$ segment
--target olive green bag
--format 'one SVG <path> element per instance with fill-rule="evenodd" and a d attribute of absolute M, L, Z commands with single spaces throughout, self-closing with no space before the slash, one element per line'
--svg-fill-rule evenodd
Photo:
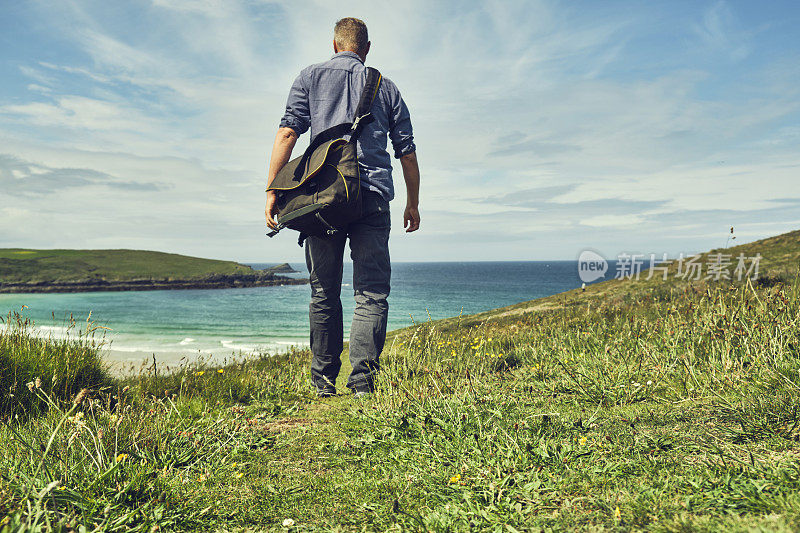
<path fill-rule="evenodd" d="M 278 228 L 266 235 L 272 237 L 285 227 L 300 232 L 300 245 L 307 236 L 323 236 L 336 234 L 361 216 L 361 188 L 356 146 L 356 141 L 364 125 L 374 120 L 370 112 L 381 83 L 381 74 L 375 69 L 368 66 L 366 81 L 353 122 L 332 127 L 316 136 L 302 156 L 289 161 L 278 173 L 266 190 L 276 192 L 278 212 L 277 218 Z"/>

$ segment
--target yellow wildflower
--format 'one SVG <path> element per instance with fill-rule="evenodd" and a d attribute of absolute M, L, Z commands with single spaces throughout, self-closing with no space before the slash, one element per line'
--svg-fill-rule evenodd
<path fill-rule="evenodd" d="M 224 373 L 224 369 L 221 368 L 216 371 L 220 374 Z"/>
<path fill-rule="evenodd" d="M 243 477 L 244 475 L 244 473 L 240 472 L 236 474 L 236 478 L 238 479 Z"/>
<path fill-rule="evenodd" d="M 587 437 L 586 436 L 582 436 L 579 440 L 579 444 L 582 446 L 586 445 L 587 441 Z"/>
<path fill-rule="evenodd" d="M 453 484 L 460 482 L 461 478 L 462 477 L 458 474 L 456 474 L 450 478 L 449 482 Z"/>
<path fill-rule="evenodd" d="M 621 513 L 619 507 L 617 506 L 614 511 L 614 519 L 616 520 L 620 520 L 621 518 Z"/>
<path fill-rule="evenodd" d="M 197 371 L 196 373 L 195 371 L 195 376 L 199 376 L 197 377 L 204 375 L 205 371 Z"/>
<path fill-rule="evenodd" d="M 82 429 L 86 427 L 86 424 L 84 420 L 84 414 L 81 410 L 73 416 L 68 417 L 68 421 L 76 425 L 78 429 Z"/>
<path fill-rule="evenodd" d="M 120 453 L 116 458 L 116 462 L 121 462 L 125 460 L 129 457 L 129 455 L 125 453 Z"/>

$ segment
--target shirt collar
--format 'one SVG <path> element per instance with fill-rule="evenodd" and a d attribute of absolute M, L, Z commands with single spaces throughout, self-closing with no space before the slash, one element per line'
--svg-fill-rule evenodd
<path fill-rule="evenodd" d="M 334 59 L 340 57 L 349 57 L 357 59 L 358 61 L 364 63 L 361 59 L 358 55 L 358 54 L 352 51 L 343 51 L 333 55 L 331 59 Z"/>

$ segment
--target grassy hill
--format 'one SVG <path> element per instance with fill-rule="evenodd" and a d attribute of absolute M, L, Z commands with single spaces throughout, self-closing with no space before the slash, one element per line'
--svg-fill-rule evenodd
<path fill-rule="evenodd" d="M 161 280 L 202 278 L 214 274 L 239 274 L 252 272 L 252 268 L 230 261 L 214 260 L 160 252 L 122 249 L 116 250 L 62 250 L 0 249 L 0 278 L 3 282 L 72 281 L 99 278 L 111 281 L 123 281 L 143 279 L 157 279 Z"/>
<path fill-rule="evenodd" d="M 111 531 L 192 530 L 481 531 L 800 531 L 800 332 L 799 231 L 730 249 L 730 253 L 762 254 L 762 280 L 617 280 L 472 316 L 429 322 L 392 333 L 383 354 L 378 392 L 364 401 L 346 394 L 319 401 L 308 388 L 309 356 L 307 350 L 213 367 L 198 362 L 167 375 L 153 365 L 138 376 L 118 379 L 96 372 L 100 362 L 89 338 L 72 344 L 34 339 L 13 319 L 0 334 L 0 390 L 14 391 L 0 399 L 5 424 L 0 425 L 0 518 L 0 529 L 101 529 Z M 73 401 L 72 396 L 82 385 L 92 390 Z"/>
<path fill-rule="evenodd" d="M 178 284 L 181 289 L 195 286 L 190 282 L 201 282 L 225 279 L 236 279 L 247 281 L 274 279 L 277 272 L 287 272 L 285 263 L 267 271 L 254 271 L 251 267 L 230 261 L 207 259 L 153 251 L 119 249 L 115 250 L 64 250 L 0 249 L 0 289 L 5 288 L 9 290 L 30 288 L 44 290 L 63 288 L 77 290 L 109 290 L 109 286 L 119 290 L 134 288 L 170 288 Z"/>

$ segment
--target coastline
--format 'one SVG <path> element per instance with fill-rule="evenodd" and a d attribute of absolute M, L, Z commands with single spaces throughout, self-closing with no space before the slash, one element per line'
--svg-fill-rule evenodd
<path fill-rule="evenodd" d="M 0 293 L 8 294 L 21 293 L 62 293 L 95 292 L 143 291 L 156 290 L 220 289 L 308 284 L 308 278 L 292 278 L 281 276 L 262 277 L 255 275 L 244 276 L 224 276 L 195 280 L 153 280 L 147 279 L 141 280 L 119 281 L 93 280 L 59 283 L 44 282 L 28 283 L 10 283 L 0 284 Z"/>

